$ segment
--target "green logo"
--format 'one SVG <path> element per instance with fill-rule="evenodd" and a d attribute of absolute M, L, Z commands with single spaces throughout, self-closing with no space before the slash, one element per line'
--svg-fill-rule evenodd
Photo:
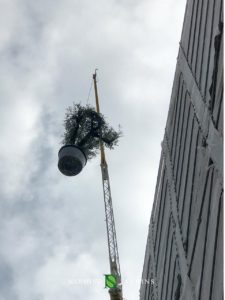
<path fill-rule="evenodd" d="M 106 274 L 105 277 L 105 288 L 116 288 L 117 286 L 117 279 L 115 275 L 110 274 Z"/>

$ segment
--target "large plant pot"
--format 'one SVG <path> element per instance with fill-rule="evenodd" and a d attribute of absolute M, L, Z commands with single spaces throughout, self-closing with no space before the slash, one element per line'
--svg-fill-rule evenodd
<path fill-rule="evenodd" d="M 85 155 L 83 151 L 78 147 L 73 145 L 65 145 L 59 150 L 58 155 L 59 160 L 58 161 L 58 167 L 61 173 L 67 176 L 74 176 L 80 173 L 83 168 L 86 164 L 87 160 Z"/>

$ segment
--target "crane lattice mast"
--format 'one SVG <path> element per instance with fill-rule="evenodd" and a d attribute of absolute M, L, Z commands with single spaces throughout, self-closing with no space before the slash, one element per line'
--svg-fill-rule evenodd
<path fill-rule="evenodd" d="M 100 139 L 101 162 L 101 166 L 102 178 L 104 198 L 105 209 L 106 223 L 108 243 L 109 258 L 110 266 L 110 271 L 112 275 L 116 276 L 118 284 L 116 288 L 109 289 L 110 297 L 111 300 L 123 300 L 122 291 L 121 276 L 118 250 L 116 233 L 113 210 L 112 201 L 108 168 L 105 155 L 104 146 Z M 96 75 L 96 70 L 93 75 L 94 85 L 96 104 L 96 110 L 99 114 L 100 112 L 97 86 Z"/>

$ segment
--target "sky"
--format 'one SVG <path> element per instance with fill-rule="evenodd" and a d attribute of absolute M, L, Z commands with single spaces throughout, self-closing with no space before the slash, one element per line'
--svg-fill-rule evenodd
<path fill-rule="evenodd" d="M 0 175 L 0 300 L 92 300 L 109 299 L 108 291 L 104 287 L 104 274 L 109 273 L 109 265 L 101 174 L 99 156 L 90 161 L 78 176 L 70 178 L 62 175 L 57 168 L 58 152 L 63 133 L 63 121 L 66 108 L 74 103 L 95 105 L 93 87 L 90 91 L 93 72 L 98 68 L 98 86 L 101 111 L 109 123 L 116 128 L 121 124 L 123 135 L 117 148 L 106 153 L 109 170 L 122 276 L 124 299 L 138 300 L 149 223 L 155 188 L 163 136 L 168 111 L 185 8 L 185 0 L 107 0 L 82 0 L 41 0 L 37 1 L 21 0 L 0 0 L 1 5 L 0 18 L 0 89 L 1 101 L 0 110 L 1 124 L 0 158 L 1 162 Z"/>

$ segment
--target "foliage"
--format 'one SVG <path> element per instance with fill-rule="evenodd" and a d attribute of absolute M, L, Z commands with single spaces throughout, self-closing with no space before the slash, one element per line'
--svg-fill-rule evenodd
<path fill-rule="evenodd" d="M 74 103 L 73 106 L 68 107 L 65 118 L 64 123 L 65 131 L 64 135 L 63 144 L 73 144 L 81 148 L 85 153 L 88 160 L 97 155 L 100 140 L 107 148 L 113 149 L 115 145 L 117 145 L 119 137 L 121 136 L 121 130 L 116 131 L 106 122 L 104 117 L 101 113 L 97 113 L 94 108 L 88 105 L 84 106 Z"/>

